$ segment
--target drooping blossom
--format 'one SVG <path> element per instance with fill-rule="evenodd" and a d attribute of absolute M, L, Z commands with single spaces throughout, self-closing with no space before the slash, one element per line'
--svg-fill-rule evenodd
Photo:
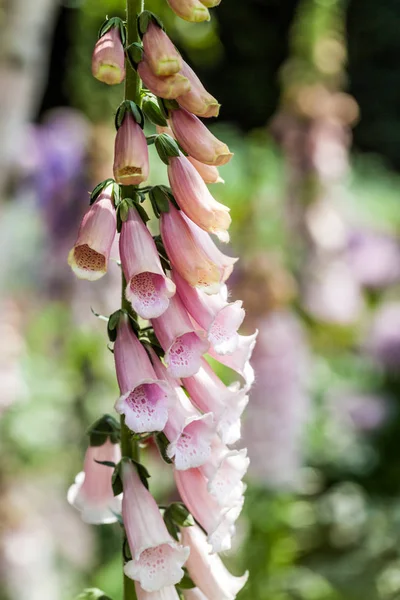
<path fill-rule="evenodd" d="M 179 596 L 175 587 L 176 586 L 170 586 L 164 587 L 159 590 L 155 592 L 148 592 L 143 589 L 138 582 L 135 582 L 135 589 L 137 600 L 179 600 Z"/>
<path fill-rule="evenodd" d="M 186 566 L 192 580 L 204 596 L 195 595 L 194 598 L 204 598 L 207 600 L 234 600 L 247 581 L 248 577 L 247 571 L 242 577 L 233 576 L 226 568 L 219 556 L 211 553 L 211 548 L 204 533 L 197 525 L 181 529 L 181 542 L 190 547 L 190 554 Z"/>
<path fill-rule="evenodd" d="M 202 414 L 194 408 L 178 381 L 170 376 L 165 367 L 155 353 L 151 351 L 153 367 L 158 377 L 167 381 L 176 394 L 176 398 L 169 412 L 168 421 L 163 431 L 170 443 L 166 450 L 169 458 L 174 460 L 175 469 L 182 470 L 201 466 L 209 460 L 211 455 L 211 441 L 216 432 L 212 413 Z"/>
<path fill-rule="evenodd" d="M 191 88 L 191 84 L 189 80 L 182 71 L 164 77 L 155 75 L 150 66 L 145 54 L 144 54 L 143 59 L 138 65 L 137 70 L 146 87 L 154 94 L 159 97 L 166 99 L 175 99 L 183 94 L 187 94 Z"/>
<path fill-rule="evenodd" d="M 140 433 L 163 430 L 167 421 L 169 404 L 173 399 L 173 393 L 166 382 L 157 378 L 146 351 L 132 330 L 128 319 L 125 315 L 120 318 L 118 327 L 117 338 L 114 345 L 114 354 L 117 377 L 121 395 L 114 406 L 118 413 L 125 415 L 126 424 L 134 433 Z"/>
<path fill-rule="evenodd" d="M 146 138 L 141 127 L 130 113 L 126 113 L 122 123 L 117 132 L 115 140 L 114 165 L 113 168 L 115 181 L 120 184 L 125 185 L 137 185 L 147 180 L 149 173 L 149 162 Z"/>
<path fill-rule="evenodd" d="M 103 524 L 116 522 L 121 509 L 121 496 L 114 497 L 112 486 L 111 484 L 113 469 L 95 461 L 107 461 L 118 463 L 121 457 L 119 444 L 114 444 L 107 438 L 106 442 L 100 446 L 89 446 L 86 452 L 84 464 L 84 471 L 78 474 L 75 482 L 70 488 L 68 492 L 68 502 L 82 513 L 82 520 L 87 523 L 94 524 Z"/>
<path fill-rule="evenodd" d="M 125 459 L 121 465 L 121 474 L 123 487 L 122 516 L 132 558 L 124 567 L 125 574 L 130 578 L 138 582 L 145 592 L 154 592 L 166 586 L 171 586 L 179 582 L 184 574 L 182 568 L 188 557 L 190 549 L 176 542 L 168 532 L 156 502 L 150 493 L 143 484 L 132 462 Z"/>
<path fill-rule="evenodd" d="M 187 21 L 194 22 L 201 22 L 210 20 L 210 15 L 208 10 L 204 4 L 198 0 L 167 0 L 171 8 L 178 16 Z"/>
<path fill-rule="evenodd" d="M 254 370 L 250 363 L 251 356 L 256 343 L 258 332 L 256 329 L 255 333 L 247 336 L 242 335 L 238 335 L 238 341 L 236 349 L 232 354 L 219 354 L 212 346 L 210 349 L 209 354 L 216 360 L 239 374 L 243 380 L 243 390 L 248 391 L 254 382 Z"/>
<path fill-rule="evenodd" d="M 169 76 L 179 72 L 182 66 L 182 59 L 179 53 L 163 29 L 153 22 L 149 22 L 147 30 L 143 36 L 143 49 L 149 66 L 155 76 Z"/>
<path fill-rule="evenodd" d="M 236 384 L 228 387 L 221 380 L 214 372 L 206 360 L 202 359 L 201 367 L 195 375 L 184 379 L 184 386 L 188 391 L 191 399 L 196 406 L 203 412 L 213 412 L 217 425 L 217 431 L 223 442 L 227 444 L 231 444 L 236 442 L 240 438 L 241 428 L 240 418 L 248 402 L 248 398 L 245 390 L 240 390 Z"/>
<path fill-rule="evenodd" d="M 197 588 L 193 588 L 189 589 L 183 591 L 183 595 L 185 600 L 208 600 L 207 598 L 200 589 L 196 587 Z"/>
<path fill-rule="evenodd" d="M 177 140 L 185 152 L 202 163 L 215 166 L 220 166 L 229 162 L 233 155 L 226 144 L 217 139 L 197 117 L 183 108 L 171 111 L 170 118 L 171 127 Z"/>
<path fill-rule="evenodd" d="M 204 87 L 200 80 L 194 72 L 184 60 L 181 72 L 189 81 L 191 86 L 189 90 L 176 98 L 180 106 L 193 114 L 204 118 L 217 117 L 219 113 L 220 104 L 218 102 Z"/>
<path fill-rule="evenodd" d="M 126 297 L 132 305 L 133 309 L 144 319 L 159 317 L 169 307 L 169 299 L 175 294 L 175 284 L 165 274 L 162 268 L 158 252 L 153 237 L 135 209 L 130 207 L 127 220 L 122 225 L 119 246 L 122 266 L 127 284 L 125 292 Z"/>
<path fill-rule="evenodd" d="M 208 184 L 219 183 L 224 183 L 224 180 L 221 178 L 217 167 L 209 165 L 204 164 L 195 159 L 189 155 L 188 159 L 196 169 L 203 179 L 204 182 Z"/>
<path fill-rule="evenodd" d="M 219 354 L 232 354 L 236 349 L 238 345 L 240 337 L 237 331 L 243 321 L 245 314 L 241 301 L 236 301 L 229 304 L 226 300 L 226 286 L 223 286 L 221 290 L 218 294 L 208 295 L 202 291 L 192 287 L 178 273 L 174 271 L 173 278 L 176 284 L 178 293 L 186 309 L 193 319 L 197 323 L 207 332 L 207 337 L 215 352 Z"/>
<path fill-rule="evenodd" d="M 247 456 L 247 449 L 235 450 L 231 450 L 217 438 L 215 438 L 212 447 L 211 455 L 208 461 L 203 464 L 200 469 L 203 474 L 208 480 L 208 490 L 217 500 L 219 504 L 223 505 L 231 501 L 233 496 L 241 488 L 240 483 L 247 471 L 249 464 L 249 459 Z"/>
<path fill-rule="evenodd" d="M 191 321 L 179 297 L 176 295 L 170 299 L 169 308 L 159 317 L 152 320 L 154 331 L 161 345 L 165 352 L 165 360 L 169 373 L 174 377 L 182 377 L 189 376 L 197 372 L 200 366 L 200 362 L 202 355 L 209 349 L 209 344 L 204 334 L 201 330 L 196 330 Z"/>
<path fill-rule="evenodd" d="M 195 224 L 185 215 L 171 204 L 169 213 L 162 213 L 160 220 L 160 229 L 163 242 L 169 258 L 176 271 L 191 285 L 212 293 L 217 293 L 222 285 L 228 278 L 233 270 L 233 266 L 237 259 L 223 254 L 215 245 L 210 236 Z"/>
<path fill-rule="evenodd" d="M 223 242 L 229 242 L 229 237 L 228 229 L 231 222 L 231 218 L 229 214 L 230 209 L 213 198 L 202 178 L 195 168 L 185 156 L 181 155 L 177 157 L 170 157 L 168 167 L 168 178 L 176 201 L 183 212 L 197 225 L 206 232 L 213 233 Z"/>
<path fill-rule="evenodd" d="M 94 77 L 100 81 L 109 85 L 120 84 L 125 78 L 125 55 L 118 27 L 111 27 L 104 35 L 100 37 L 95 46 L 92 58 L 92 73 Z"/>
<path fill-rule="evenodd" d="M 183 501 L 190 512 L 207 533 L 208 538 L 208 542 L 212 547 L 212 552 L 221 552 L 230 549 L 231 545 L 231 539 L 235 532 L 235 523 L 241 511 L 243 504 L 243 496 L 235 497 L 234 501 L 224 506 L 219 505 L 217 501 L 209 492 L 207 488 L 207 480 L 199 469 L 192 469 L 181 471 L 174 470 L 175 481 L 180 495 Z"/>
<path fill-rule="evenodd" d="M 113 201 L 112 186 L 107 186 L 101 193 L 96 201 L 89 209 L 83 218 L 79 230 L 77 239 L 74 246 L 69 253 L 68 258 L 68 263 L 78 278 L 93 281 L 100 279 L 107 271 L 111 249 L 116 233 L 116 214 Z"/>

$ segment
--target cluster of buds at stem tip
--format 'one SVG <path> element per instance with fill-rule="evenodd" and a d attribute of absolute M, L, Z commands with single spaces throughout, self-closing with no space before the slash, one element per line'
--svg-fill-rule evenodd
<path fill-rule="evenodd" d="M 218 172 L 233 156 L 226 144 L 213 135 L 199 118 L 217 117 L 220 106 L 173 45 L 157 16 L 145 10 L 138 17 L 137 28 L 141 41 L 127 45 L 125 26 L 119 18 L 111 18 L 102 25 L 93 55 L 93 76 L 110 85 L 124 80 L 126 59 L 145 84 L 143 110 L 139 99 L 123 101 L 117 110 L 113 177 L 97 185 L 91 195 L 91 204 L 84 217 L 67 261 L 78 277 L 94 281 L 106 273 L 116 235 L 124 284 L 122 308 L 109 316 L 107 330 L 111 342 L 120 394 L 114 408 L 121 417 L 122 433 L 118 422 L 107 414 L 91 426 L 83 470 L 69 490 L 68 499 L 88 523 L 122 522 L 125 534 L 123 547 L 125 575 L 134 581 L 137 600 L 234 600 L 247 581 L 247 573 L 237 578 L 228 572 L 217 553 L 230 549 L 236 521 L 243 507 L 245 487 L 243 480 L 249 465 L 247 450 L 230 447 L 240 441 L 242 416 L 255 375 L 249 363 L 257 334 L 244 336 L 238 332 L 245 315 L 241 301 L 230 301 L 226 284 L 238 259 L 222 252 L 211 236 L 229 242 L 230 209 L 216 200 L 206 185 L 223 181 Z M 181 502 L 160 509 L 148 488 L 146 468 L 130 456 L 121 456 L 119 444 L 120 433 L 126 449 L 130 442 L 154 437 L 163 459 L 171 465 Z M 211 19 L 209 10 L 221 0 L 167 0 L 177 15 L 194 23 Z M 170 188 L 164 185 L 141 186 L 150 176 L 148 147 L 152 142 L 166 167 Z M 238 374 L 238 380 L 228 386 L 211 368 L 207 355 Z M 142 204 L 147 194 L 159 227 L 159 236 L 146 226 L 149 217 Z M 146 117 L 158 130 L 146 139 L 143 129 Z"/>

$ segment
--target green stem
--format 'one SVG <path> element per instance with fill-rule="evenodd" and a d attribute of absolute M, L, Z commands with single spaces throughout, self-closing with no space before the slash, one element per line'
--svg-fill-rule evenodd
<path fill-rule="evenodd" d="M 137 18 L 144 8 L 144 0 L 126 0 L 126 7 L 127 45 L 140 41 L 139 34 L 137 28 Z M 131 66 L 127 60 L 126 63 L 125 99 L 133 101 L 140 106 L 141 102 L 140 90 L 141 92 L 141 80 L 137 73 Z M 139 448 L 138 443 L 132 440 L 132 434 L 125 424 L 123 416 L 121 419 L 121 449 L 122 455 L 139 461 Z M 134 582 L 124 574 L 124 589 L 123 600 L 137 600 Z M 125 294 L 126 280 L 122 273 L 122 293 L 121 306 L 128 312 L 133 313 L 130 303 L 126 301 Z M 131 197 L 132 191 L 130 186 L 122 187 L 122 197 Z"/>

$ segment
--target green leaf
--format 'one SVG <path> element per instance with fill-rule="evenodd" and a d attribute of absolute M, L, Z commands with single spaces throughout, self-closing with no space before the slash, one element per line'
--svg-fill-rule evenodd
<path fill-rule="evenodd" d="M 175 523 L 181 527 L 186 527 L 193 526 L 195 522 L 191 514 L 184 504 L 179 502 L 176 502 L 171 504 L 168 508 L 171 516 Z"/>
<path fill-rule="evenodd" d="M 155 125 L 166 127 L 168 126 L 167 120 L 162 113 L 159 107 L 155 101 L 147 99 L 143 103 L 143 111 L 148 120 Z"/>
<path fill-rule="evenodd" d="M 196 587 L 196 586 L 193 581 L 188 574 L 186 570 L 187 569 L 184 569 L 185 573 L 183 577 L 179 583 L 176 585 L 181 589 L 192 589 Z"/>
<path fill-rule="evenodd" d="M 170 157 L 175 157 L 179 156 L 180 152 L 179 148 L 176 142 L 172 137 L 167 134 L 163 133 L 163 134 L 158 135 L 155 141 L 155 146 L 160 158 L 164 163 L 168 165 Z"/>
<path fill-rule="evenodd" d="M 103 592 L 100 590 L 96 588 L 89 588 L 91 589 L 86 589 L 80 594 L 76 598 L 76 600 L 113 600 Z"/>

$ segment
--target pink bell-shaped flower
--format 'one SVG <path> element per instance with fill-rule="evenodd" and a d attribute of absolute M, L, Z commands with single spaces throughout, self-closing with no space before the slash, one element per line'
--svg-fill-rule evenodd
<path fill-rule="evenodd" d="M 169 76 L 179 72 L 182 66 L 182 59 L 179 53 L 163 29 L 153 22 L 150 22 L 146 31 L 143 36 L 143 49 L 149 66 L 155 76 Z"/>
<path fill-rule="evenodd" d="M 185 152 L 202 163 L 209 165 L 220 166 L 229 162 L 233 155 L 226 144 L 217 139 L 197 117 L 181 107 L 180 109 L 171 111 L 170 122 L 175 137 Z"/>
<path fill-rule="evenodd" d="M 187 21 L 192 22 L 201 22 L 210 20 L 210 15 L 208 10 L 204 4 L 198 0 L 167 0 L 171 8 L 178 16 Z"/>
<path fill-rule="evenodd" d="M 108 437 L 104 444 L 100 446 L 89 446 L 86 452 L 84 464 L 84 471 L 78 474 L 75 482 L 70 488 L 68 492 L 68 502 L 82 512 L 82 520 L 87 523 L 94 524 L 104 524 L 116 522 L 121 509 L 121 496 L 114 497 L 111 481 L 112 481 L 113 468 L 100 464 L 95 461 L 106 461 L 118 463 L 121 457 L 119 444 L 113 444 Z"/>
<path fill-rule="evenodd" d="M 183 590 L 183 596 L 185 600 L 208 600 L 207 598 L 200 589 L 196 587 L 191 589 Z"/>
<path fill-rule="evenodd" d="M 254 382 L 254 370 L 250 363 L 251 356 L 256 343 L 258 333 L 257 329 L 254 334 L 247 336 L 239 335 L 236 350 L 231 354 L 222 355 L 218 353 L 215 348 L 211 347 L 210 354 L 213 358 L 222 364 L 233 370 L 240 375 L 244 382 L 243 391 L 248 392 Z"/>
<path fill-rule="evenodd" d="M 240 337 L 237 331 L 243 321 L 245 314 L 241 301 L 236 301 L 229 304 L 226 300 L 226 285 L 221 289 L 220 293 L 212 295 L 207 295 L 202 291 L 191 287 L 177 272 L 173 271 L 173 277 L 177 287 L 177 291 L 186 309 L 193 319 L 197 323 L 207 332 L 207 337 L 215 352 L 219 354 L 226 354 L 233 353 L 236 349 L 238 345 Z"/>
<path fill-rule="evenodd" d="M 179 105 L 191 113 L 204 118 L 213 117 L 218 117 L 220 105 L 218 102 L 204 87 L 200 80 L 194 72 L 184 60 L 181 74 L 189 80 L 191 89 L 176 98 Z"/>
<path fill-rule="evenodd" d="M 149 165 L 148 150 L 146 138 L 141 127 L 135 120 L 131 113 L 127 112 L 120 127 L 117 132 L 115 141 L 114 164 L 113 168 L 115 181 L 122 185 L 137 185 L 147 180 L 149 173 Z"/>
<path fill-rule="evenodd" d="M 174 398 L 172 391 L 166 382 L 157 378 L 149 358 L 144 348 L 132 330 L 127 318 L 124 314 L 119 321 L 117 337 L 114 346 L 114 354 L 117 377 L 121 393 L 120 397 L 115 404 L 115 408 L 118 413 L 125 415 L 126 425 L 135 433 L 140 433 L 164 430 L 168 417 L 168 408 L 170 403 Z"/>
<path fill-rule="evenodd" d="M 224 180 L 220 177 L 219 172 L 217 167 L 209 165 L 204 164 L 189 155 L 187 158 L 192 164 L 200 175 L 205 183 L 209 184 L 218 183 L 224 183 Z"/>
<path fill-rule="evenodd" d="M 113 201 L 112 188 L 111 184 L 102 191 L 97 199 L 84 216 L 80 226 L 76 243 L 69 253 L 68 258 L 68 263 L 78 278 L 93 281 L 100 279 L 107 271 L 112 246 L 116 233 L 116 214 Z"/>
<path fill-rule="evenodd" d="M 188 78 L 181 71 L 168 76 L 158 76 L 154 74 L 147 59 L 146 54 L 144 54 L 143 59 L 138 65 L 137 69 L 140 77 L 147 88 L 156 96 L 166 99 L 174 99 L 189 92 L 191 88 L 191 84 Z"/>
<path fill-rule="evenodd" d="M 143 484 L 133 464 L 130 460 L 123 459 L 121 466 L 121 475 L 123 487 L 122 516 L 132 558 L 124 567 L 125 574 L 130 578 L 138 582 L 145 592 L 155 592 L 167 586 L 172 586 L 179 582 L 184 574 L 182 568 L 189 555 L 189 548 L 179 544 L 172 538 L 166 527 L 156 502 L 150 493 Z"/>
<path fill-rule="evenodd" d="M 148 229 L 143 222 L 135 208 L 130 208 L 127 220 L 123 222 L 119 242 L 121 262 L 127 283 L 125 295 L 138 315 L 144 319 L 150 319 L 158 317 L 169 307 L 169 299 L 175 294 L 175 284 L 165 274 L 162 268 L 158 252 L 154 241 Z"/>
<path fill-rule="evenodd" d="M 248 578 L 248 572 L 240 577 L 233 576 L 226 568 L 219 556 L 216 554 L 212 554 L 210 546 L 205 535 L 197 525 L 181 529 L 181 542 L 190 547 L 190 554 L 186 564 L 190 577 L 200 591 L 204 594 L 203 598 L 207 600 L 234 600 L 239 592 L 244 586 Z"/>
<path fill-rule="evenodd" d="M 211 455 L 208 461 L 201 466 L 201 471 L 208 481 L 208 490 L 217 500 L 220 505 L 224 505 L 230 501 L 232 496 L 237 493 L 238 485 L 246 473 L 250 462 L 247 456 L 247 449 L 235 450 L 231 450 L 226 446 L 217 438 L 215 438 L 212 447 Z"/>
<path fill-rule="evenodd" d="M 197 372 L 200 366 L 201 357 L 209 349 L 209 343 L 206 339 L 204 333 L 194 327 L 179 297 L 176 295 L 170 299 L 169 308 L 159 317 L 152 320 L 154 331 L 161 345 L 165 352 L 165 360 L 169 374 L 176 378 L 189 376 Z"/>
<path fill-rule="evenodd" d="M 229 214 L 229 208 L 218 202 L 212 196 L 202 178 L 195 168 L 185 156 L 181 155 L 177 157 L 170 157 L 168 167 L 168 178 L 176 201 L 183 212 L 196 224 L 206 232 L 213 233 L 223 242 L 229 242 L 229 237 L 228 229 L 231 222 L 231 218 Z"/>
<path fill-rule="evenodd" d="M 180 211 L 179 212 L 171 203 L 169 213 L 162 213 L 160 220 L 160 229 L 163 242 L 169 258 L 176 271 L 191 285 L 212 293 L 217 293 L 222 285 L 230 275 L 237 259 L 224 255 L 216 246 L 208 234 L 201 229 Z"/>
<path fill-rule="evenodd" d="M 164 587 L 159 590 L 155 592 L 148 592 L 143 589 L 138 582 L 135 582 L 135 588 L 137 600 L 179 600 L 179 596 L 176 590 L 175 586 L 170 586 Z"/>
<path fill-rule="evenodd" d="M 118 27 L 111 27 L 104 35 L 100 37 L 95 46 L 92 58 L 92 73 L 94 77 L 100 81 L 109 85 L 120 84 L 125 78 L 125 55 Z"/>

